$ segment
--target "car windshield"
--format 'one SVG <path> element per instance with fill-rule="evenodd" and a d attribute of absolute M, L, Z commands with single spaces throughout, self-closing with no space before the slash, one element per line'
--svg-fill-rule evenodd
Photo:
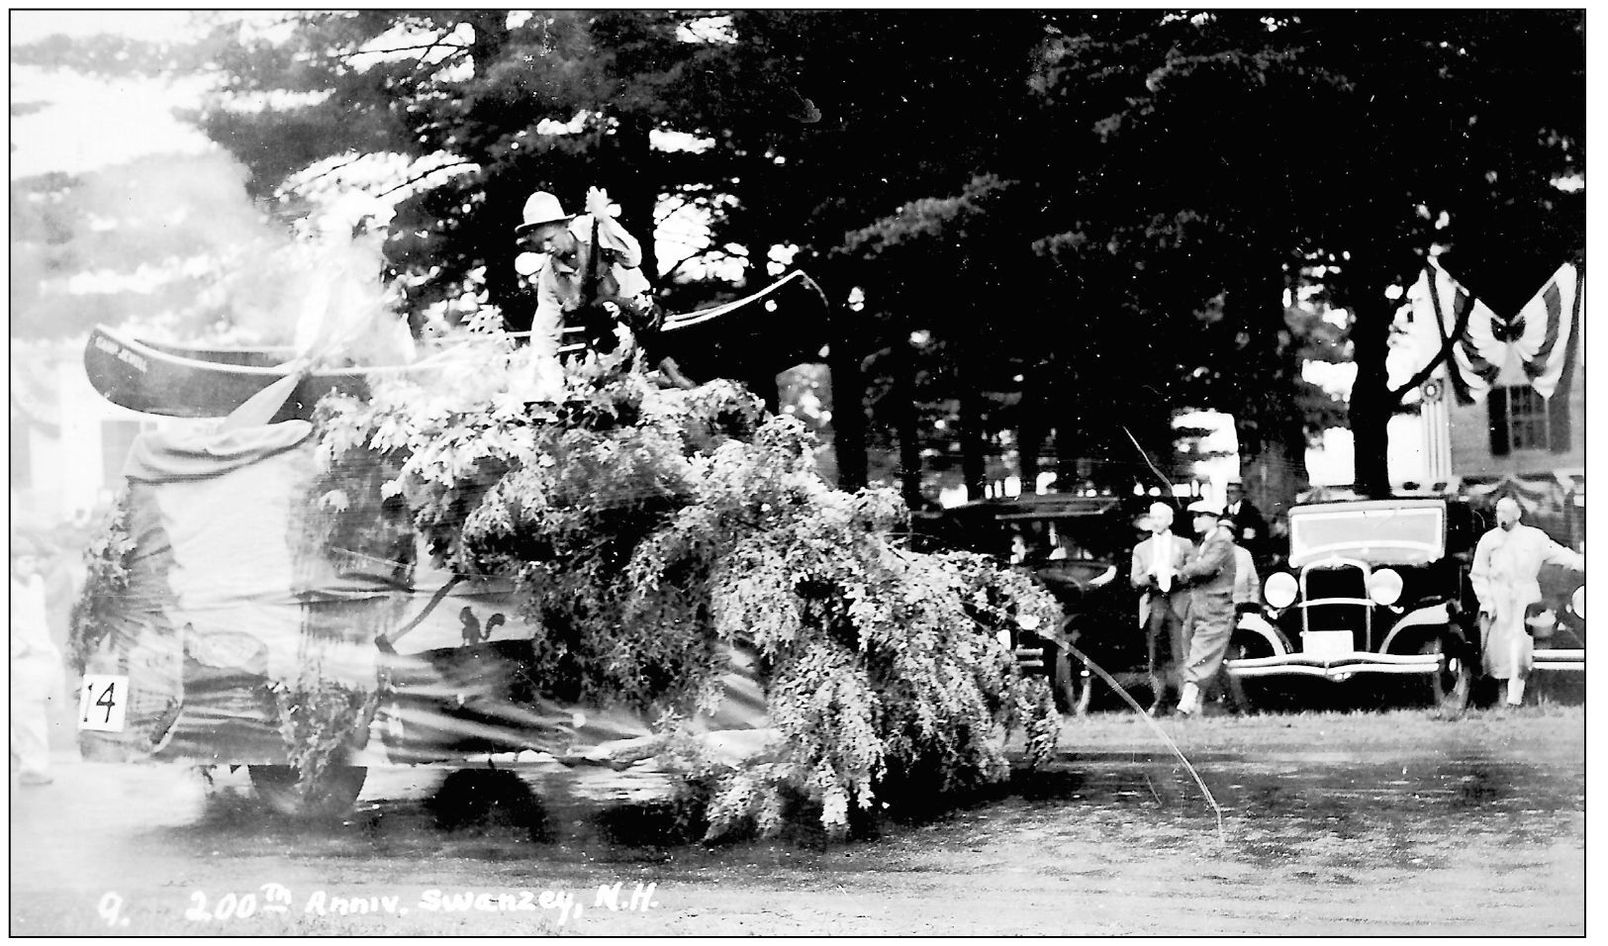
<path fill-rule="evenodd" d="M 1292 511 L 1290 518 L 1290 565 L 1295 566 L 1333 556 L 1356 558 L 1372 563 L 1413 564 L 1432 561 L 1444 556 L 1444 508 L 1437 505 L 1359 508 L 1354 507 L 1320 508 Z"/>

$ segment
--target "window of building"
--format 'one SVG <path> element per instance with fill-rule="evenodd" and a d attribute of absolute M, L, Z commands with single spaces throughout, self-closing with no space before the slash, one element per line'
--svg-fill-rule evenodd
<path fill-rule="evenodd" d="M 1546 402 L 1532 387 L 1519 387 L 1508 390 L 1507 407 L 1510 445 L 1512 449 L 1548 449 L 1550 445 Z"/>
<path fill-rule="evenodd" d="M 1532 386 L 1493 387 L 1488 400 L 1492 455 L 1506 455 L 1516 450 L 1538 450 L 1564 454 L 1570 450 L 1570 419 L 1567 392 L 1561 387 L 1551 399 L 1543 398 Z"/>

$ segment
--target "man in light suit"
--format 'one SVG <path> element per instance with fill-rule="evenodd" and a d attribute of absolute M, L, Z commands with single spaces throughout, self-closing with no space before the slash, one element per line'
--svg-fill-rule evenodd
<path fill-rule="evenodd" d="M 1179 572 L 1179 580 L 1188 586 L 1190 599 L 1185 633 L 1189 642 L 1189 653 L 1184 666 L 1184 685 L 1178 708 L 1180 715 L 1192 715 L 1200 711 L 1203 691 L 1214 683 L 1223 671 L 1222 663 L 1236 622 L 1234 595 L 1237 570 L 1235 558 L 1236 549 L 1231 531 L 1225 526 L 1221 508 L 1203 499 L 1191 505 L 1188 510 L 1194 514 L 1194 527 L 1202 539 Z"/>
<path fill-rule="evenodd" d="M 1158 502 L 1151 505 L 1144 523 L 1152 534 L 1133 549 L 1129 581 L 1140 591 L 1139 622 L 1146 636 L 1147 666 L 1154 697 L 1149 711 L 1151 716 L 1164 715 L 1175 704 L 1181 666 L 1187 654 L 1187 640 L 1184 634 L 1184 620 L 1189 596 L 1178 579 L 1178 571 L 1190 557 L 1193 547 L 1188 539 L 1172 534 L 1173 508 L 1165 503 Z"/>

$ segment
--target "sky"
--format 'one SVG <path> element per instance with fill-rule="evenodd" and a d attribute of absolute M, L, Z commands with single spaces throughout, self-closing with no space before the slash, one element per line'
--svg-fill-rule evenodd
<path fill-rule="evenodd" d="M 175 117 L 175 110 L 197 106 L 206 88 L 204 79 L 122 79 L 112 82 L 63 71 L 29 67 L 13 67 L 11 96 L 13 103 L 47 103 L 49 107 L 10 119 L 12 179 L 54 171 L 80 174 L 154 155 L 224 154 L 198 130 Z M 13 11 L 9 19 L 11 44 L 34 42 L 56 33 L 79 38 L 105 32 L 144 40 L 185 39 L 199 32 L 191 11 L 104 10 L 100 11 Z M 702 245 L 708 224 L 702 213 L 682 207 L 655 234 L 660 265 L 666 269 Z M 356 192 L 341 198 L 325 195 L 333 217 L 355 220 L 371 213 L 384 220 L 389 212 Z M 372 170 L 383 179 L 366 182 L 373 193 L 387 190 L 390 179 L 401 180 L 414 173 L 397 169 L 392 161 Z M 686 136 L 659 136 L 656 146 L 671 149 L 703 146 Z M 707 268 L 713 274 L 735 279 L 738 274 L 729 261 Z M 691 278 L 703 275 L 697 265 L 682 267 Z"/>
<path fill-rule="evenodd" d="M 173 117 L 173 109 L 198 102 L 202 86 L 196 81 L 130 80 L 106 82 L 60 71 L 12 66 L 11 102 L 51 102 L 49 109 L 11 118 L 11 176 L 15 178 L 56 170 L 75 174 L 125 162 L 145 154 L 194 153 L 216 149 L 199 131 Z M 190 15 L 183 11 L 11 11 L 9 43 L 29 43 L 57 33 L 78 37 L 102 33 L 121 34 L 140 39 L 157 40 L 186 34 Z"/>

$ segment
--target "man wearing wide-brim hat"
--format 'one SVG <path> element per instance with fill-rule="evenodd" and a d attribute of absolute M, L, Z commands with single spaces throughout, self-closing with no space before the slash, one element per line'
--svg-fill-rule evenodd
<path fill-rule="evenodd" d="M 642 258 L 640 243 L 610 214 L 607 193 L 596 187 L 588 189 L 584 214 L 566 214 L 558 197 L 546 191 L 535 191 L 524 204 L 521 223 L 514 230 L 520 249 L 544 256 L 535 278 L 538 302 L 531 326 L 532 347 L 552 352 L 552 377 L 557 379 L 556 354 L 566 321 L 597 327 L 591 313 L 607 311 L 613 319 L 640 326 L 654 309 L 650 284 L 640 269 Z M 604 350 L 613 350 L 612 323 L 591 333 Z"/>
<path fill-rule="evenodd" d="M 1237 619 L 1234 598 L 1236 567 L 1234 537 L 1222 523 L 1223 509 L 1205 499 L 1189 505 L 1188 511 L 1193 514 L 1195 531 L 1202 538 L 1187 561 L 1179 570 L 1179 577 L 1191 593 L 1185 629 L 1190 649 L 1184 665 L 1184 686 L 1178 709 L 1180 715 L 1190 715 L 1200 711 L 1202 691 L 1217 678 Z"/>

